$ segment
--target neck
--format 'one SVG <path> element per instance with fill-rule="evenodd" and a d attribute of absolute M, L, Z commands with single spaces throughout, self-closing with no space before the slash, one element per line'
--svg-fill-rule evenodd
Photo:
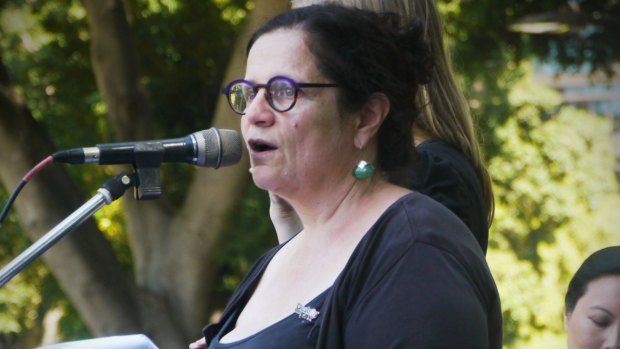
<path fill-rule="evenodd" d="M 359 217 L 364 217 L 368 212 L 372 211 L 385 193 L 384 189 L 393 187 L 377 175 L 370 179 L 358 181 L 353 178 L 335 190 L 332 186 L 326 193 L 316 193 L 312 195 L 307 195 L 298 200 L 289 200 L 298 214 L 304 226 L 304 235 L 319 239 L 320 237 L 331 239 L 351 231 L 360 231 L 355 227 L 364 220 Z M 362 229 L 362 233 L 367 230 Z"/>

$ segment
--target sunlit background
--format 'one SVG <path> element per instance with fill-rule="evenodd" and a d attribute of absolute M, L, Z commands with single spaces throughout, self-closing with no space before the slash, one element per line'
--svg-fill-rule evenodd
<path fill-rule="evenodd" d="M 514 2 L 491 0 L 438 0 L 454 65 L 478 123 L 488 168 L 494 183 L 496 206 L 487 259 L 501 294 L 504 319 L 504 348 L 563 348 L 566 344 L 563 320 L 563 298 L 569 279 L 586 256 L 604 246 L 620 244 L 620 53 L 618 42 L 620 5 L 617 1 L 533 0 Z M 56 149 L 90 146 L 119 139 L 108 112 L 113 109 L 100 89 L 93 68 L 89 16 L 81 1 L 0 0 L 0 61 L 2 65 L 0 116 L 0 134 L 5 134 L 19 115 L 5 103 L 9 94 L 29 111 L 41 135 L 49 138 Z M 175 138 L 210 126 L 215 118 L 220 89 L 238 35 L 255 9 L 287 1 L 197 0 L 132 0 L 123 2 L 139 71 L 137 80 L 152 116 L 152 138 Z M 43 344 L 109 335 L 91 324 L 96 315 L 84 313 L 89 298 L 68 298 L 65 293 L 75 285 L 58 282 L 41 258 L 0 289 L 0 348 L 30 348 Z M 194 310 L 207 319 L 217 313 L 254 260 L 276 242 L 267 213 L 268 201 L 264 193 L 249 184 L 232 195 L 237 202 L 233 213 L 212 220 L 224 222 L 212 240 L 201 238 L 192 243 L 211 247 L 204 260 L 212 267 L 202 272 L 206 285 L 195 298 L 207 298 L 205 305 Z M 183 314 L 170 289 L 190 285 L 168 285 L 169 276 L 183 271 L 145 275 L 136 262 L 141 241 L 133 240 L 124 202 L 133 199 L 129 195 L 96 213 L 96 227 L 113 247 L 116 262 L 131 277 L 131 285 L 150 295 L 162 295 L 167 312 Z M 32 243 L 28 227 L 43 219 L 29 211 L 28 201 L 14 207 L 0 231 L 0 266 L 4 266 Z M 173 226 L 199 172 L 213 170 L 174 165 L 163 167 L 165 211 L 172 217 L 161 221 Z M 113 166 L 79 167 L 52 165 L 68 173 L 77 193 L 86 201 L 104 181 L 119 170 Z M 17 184 L 8 171 L 23 158 L 20 154 L 9 154 L 0 147 L 0 202 L 4 203 Z M 200 327 L 178 324 L 179 337 L 188 342 L 200 336 Z M 168 234 L 191 241 L 196 236 L 171 226 Z M 213 211 L 196 203 L 195 215 L 210 215 Z M 149 333 L 149 328 L 144 321 L 140 327 L 126 330 Z M 33 147 L 36 154 L 49 154 L 55 150 Z M 23 195 L 37 196 L 27 186 Z M 64 196 L 53 197 L 60 203 Z"/>

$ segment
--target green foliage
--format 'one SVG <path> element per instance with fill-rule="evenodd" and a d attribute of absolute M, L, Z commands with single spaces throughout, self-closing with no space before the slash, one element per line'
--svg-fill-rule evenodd
<path fill-rule="evenodd" d="M 10 72 L 12 81 L 33 115 L 45 127 L 58 148 L 74 147 L 78 144 L 90 144 L 94 142 L 93 134 L 100 134 L 106 130 L 101 129 L 103 114 L 97 111 L 97 105 L 101 103 L 94 81 L 90 65 L 87 24 L 79 2 L 34 2 L 14 1 L 2 3 L 0 46 L 3 60 Z M 87 333 L 56 282 L 40 259 L 29 266 L 0 290 L 0 306 L 7 309 L 1 313 L 13 320 L 0 328 L 0 333 L 17 342 L 25 340 L 31 331 L 39 332 L 46 313 L 57 308 L 61 313 L 60 322 L 79 322 L 73 327 L 81 329 L 64 333 L 66 338 L 73 338 L 76 333 Z M 25 238 L 16 222 L 16 218 L 12 212 L 2 229 L 0 239 L 5 240 L 0 245 L 12 248 L 0 250 L 0 260 L 3 266 L 28 247 L 31 242 Z M 91 186 L 103 182 L 104 173 L 98 168 L 85 169 L 76 167 L 68 169 L 86 193 L 92 190 Z M 79 129 L 91 130 L 87 132 L 74 132 Z M 7 197 L 2 195 L 2 205 Z"/>
<path fill-rule="evenodd" d="M 226 237 L 218 249 L 213 258 L 220 267 L 221 286 L 217 290 L 219 299 L 225 302 L 230 294 L 238 285 L 242 278 L 257 259 L 269 249 L 277 245 L 277 238 L 272 223 L 268 218 L 269 200 L 267 193 L 253 185 L 249 185 L 248 191 L 234 220 L 229 232 L 225 233 Z M 221 303 L 216 306 L 223 307 L 226 303 Z"/>
<path fill-rule="evenodd" d="M 117 259 L 120 263 L 126 267 L 128 274 L 133 274 L 132 261 L 132 257 L 127 235 L 124 215 L 122 209 L 122 202 L 126 197 L 122 197 L 105 206 L 94 214 L 94 218 L 99 229 L 108 239 L 116 253 Z"/>
<path fill-rule="evenodd" d="M 143 84 L 152 113 L 155 117 L 157 133 L 161 138 L 179 137 L 210 127 L 215 106 L 220 96 L 221 83 L 231 48 L 238 31 L 239 25 L 246 16 L 246 1 L 205 1 L 201 0 L 179 1 L 149 1 L 142 0 L 132 2 L 131 15 L 133 19 L 132 28 L 139 57 Z M 173 206 L 178 206 L 183 197 L 194 173 L 192 167 L 162 166 L 163 185 L 166 189 L 166 198 L 172 202 Z"/>
<path fill-rule="evenodd" d="M 16 1 L 11 5 L 6 5 L 2 8 L 0 45 L 3 60 L 11 75 L 12 82 L 33 115 L 44 127 L 57 148 L 72 148 L 78 146 L 92 145 L 107 131 L 101 109 L 101 100 L 96 88 L 90 64 L 88 27 L 84 13 L 78 0 L 64 3 L 54 2 L 34 2 Z M 68 170 L 85 194 L 94 190 L 93 186 L 104 183 L 105 174 L 98 168 L 69 167 Z M 85 130 L 85 132 L 74 132 L 77 130 Z"/>
<path fill-rule="evenodd" d="M 501 71 L 507 62 L 535 57 L 560 65 L 566 69 L 580 68 L 585 65 L 592 69 L 607 70 L 620 56 L 620 47 L 617 43 L 616 34 L 619 28 L 620 4 L 613 0 L 570 1 L 577 7 L 576 11 L 585 18 L 600 20 L 581 30 L 560 35 L 551 34 L 541 35 L 520 34 L 509 30 L 509 24 L 528 15 L 555 12 L 569 12 L 567 0 L 509 0 L 505 1 L 457 0 L 439 0 L 438 4 L 443 12 L 447 34 L 453 42 L 457 66 L 467 65 L 468 75 L 481 75 Z"/>
<path fill-rule="evenodd" d="M 0 333 L 19 333 L 33 326 L 38 314 L 37 307 L 41 302 L 41 295 L 35 287 L 24 282 L 22 276 L 18 275 L 13 280 L 0 290 Z"/>
<path fill-rule="evenodd" d="M 34 263 L 0 289 L 0 338 L 18 340 L 21 334 L 35 325 L 39 314 L 38 310 L 42 301 L 38 285 L 42 277 L 46 272 L 39 263 Z M 0 266 L 4 267 L 12 260 L 11 256 L 16 256 L 29 246 L 30 241 L 24 237 L 16 223 L 16 214 L 11 210 L 0 230 Z M 0 187 L 0 198 L 3 207 L 8 196 Z"/>
<path fill-rule="evenodd" d="M 43 319 L 49 312 L 58 311 L 60 315 L 59 319 L 63 338 L 70 339 L 87 338 L 89 333 L 54 278 L 41 260 L 36 260 L 15 276 L 0 289 L 0 344 L 3 340 L 19 345 L 32 342 L 33 338 L 29 338 L 32 332 L 37 333 L 41 331 Z M 0 266 L 4 267 L 31 245 L 31 241 L 25 237 L 17 223 L 16 211 L 11 210 L 0 231 Z M 3 206 L 7 198 L 6 194 L 0 187 L 0 201 Z"/>
<path fill-rule="evenodd" d="M 58 308 L 61 312 L 61 316 L 59 320 L 59 333 L 62 339 L 66 341 L 85 339 L 89 339 L 93 337 L 92 334 L 81 320 L 79 315 L 73 306 L 65 298 L 59 301 Z"/>
<path fill-rule="evenodd" d="M 73 10 L 80 2 L 75 1 L 67 3 L 49 2 L 24 2 L 23 4 L 7 7 L 2 10 L 2 45 L 3 59 L 11 74 L 13 82 L 22 95 L 34 117 L 41 122 L 50 134 L 54 135 L 53 139 L 58 147 L 66 147 L 93 142 L 91 134 L 96 134 L 97 119 L 104 115 L 94 113 L 94 105 L 100 101 L 96 88 L 90 65 L 87 24 L 84 14 Z M 72 132 L 77 129 L 88 129 L 92 132 Z M 15 21 L 24 21 L 19 25 L 15 25 Z"/>
<path fill-rule="evenodd" d="M 37 1 L 14 0 L 0 2 L 0 52 L 16 89 L 36 119 L 42 124 L 57 148 L 72 148 L 113 141 L 105 120 L 106 107 L 96 87 L 90 59 L 90 34 L 85 10 L 80 1 Z M 168 0 L 164 1 L 136 0 L 127 2 L 134 40 L 138 52 L 141 81 L 149 102 L 158 138 L 179 137 L 210 126 L 213 113 L 230 50 L 241 24 L 252 4 L 244 0 L 188 1 Z M 11 288 L 0 289 L 0 334 L 18 340 L 20 336 L 41 325 L 43 317 L 50 311 L 59 309 L 63 316 L 59 319 L 63 339 L 85 338 L 88 332 L 50 274 L 41 262 L 37 262 L 11 281 Z M 95 218 L 99 227 L 110 240 L 120 261 L 130 269 L 131 255 L 125 234 L 124 220 L 116 202 L 96 213 Z M 184 197 L 187 183 L 192 179 L 194 169 L 189 166 L 162 166 L 164 194 L 162 200 L 170 200 L 173 208 Z M 0 233 L 0 262 L 4 265 L 29 246 L 12 213 Z M 92 196 L 95 190 L 116 172 L 112 166 L 91 167 L 66 167 L 85 196 Z M 29 296 L 30 294 L 45 294 L 45 300 Z M 3 191 L 0 198 L 3 204 L 7 197 Z"/>
<path fill-rule="evenodd" d="M 616 31 L 609 31 L 591 40 L 573 35 L 557 36 L 530 36 L 508 32 L 507 24 L 523 15 L 554 10 L 563 5 L 564 1 L 460 1 L 439 1 L 444 17 L 449 43 L 473 111 L 478 118 L 496 198 L 496 214 L 490 234 L 491 241 L 487 259 L 498 284 L 504 313 L 504 348 L 561 348 L 566 344 L 562 317 L 563 299 L 569 278 L 588 254 L 603 246 L 618 243 L 620 222 L 616 212 L 620 202 L 617 183 L 613 171 L 615 160 L 611 152 L 609 121 L 573 108 L 561 107 L 560 95 L 531 81 L 532 67 L 520 65 L 533 57 L 551 61 L 566 68 L 580 68 L 585 63 L 587 69 L 602 69 L 619 56 L 617 44 L 599 44 Z M 605 8 L 606 1 L 580 2 L 585 12 Z"/>
<path fill-rule="evenodd" d="M 605 120 L 572 108 L 560 108 L 560 95 L 530 81 L 530 68 L 519 63 L 532 56 L 557 59 L 565 66 L 591 62 L 593 67 L 606 64 L 619 47 L 615 45 L 593 45 L 601 41 L 575 41 L 573 36 L 550 38 L 529 37 L 507 31 L 506 24 L 527 13 L 542 12 L 566 3 L 562 0 L 495 1 L 443 0 L 437 2 L 445 15 L 446 30 L 457 68 L 485 140 L 485 152 L 495 187 L 497 210 L 492 228 L 488 260 L 498 284 L 504 311 L 506 348 L 559 348 L 565 346 L 562 321 L 563 297 L 568 279 L 588 253 L 602 246 L 618 242 L 618 186 L 613 175 L 614 160 L 607 137 L 611 125 Z M 210 126 L 231 46 L 253 2 L 242 0 L 127 0 L 130 21 L 138 54 L 141 82 L 148 99 L 158 138 L 178 137 Z M 0 51 L 16 87 L 37 120 L 43 125 L 59 149 L 112 141 L 105 119 L 106 108 L 97 90 L 91 69 L 88 24 L 80 1 L 0 0 Z M 0 290 L 0 333 L 18 339 L 40 324 L 45 314 L 58 308 L 64 314 L 60 322 L 64 339 L 84 338 L 89 335 L 48 270 L 38 261 Z M 251 185 L 213 261 L 220 266 L 216 302 L 220 307 L 256 259 L 277 241 L 267 214 L 269 200 L 264 192 Z M 112 242 L 120 260 L 129 267 L 131 260 L 118 200 L 95 215 L 99 227 Z M 4 265 L 28 246 L 13 212 L 0 231 L 0 263 Z M 194 170 L 190 167 L 163 166 L 165 197 L 174 206 L 181 201 Z M 84 195 L 89 195 L 115 172 L 113 167 L 68 167 Z M 580 2 L 587 12 L 604 7 L 604 1 Z M 7 193 L 0 192 L 3 204 Z"/>
<path fill-rule="evenodd" d="M 493 177 L 496 202 L 496 216 L 492 228 L 488 261 L 498 284 L 504 312 L 506 348 L 538 348 L 563 347 L 565 342 L 563 322 L 563 298 L 569 279 L 586 256 L 595 250 L 618 242 L 620 218 L 613 212 L 620 202 L 620 196 L 613 170 L 615 160 L 612 152 L 610 138 L 611 126 L 608 120 L 571 107 L 558 108 L 560 97 L 558 93 L 533 82 L 529 73 L 515 81 L 508 96 L 512 111 L 506 122 L 495 129 L 495 138 L 501 149 L 488 166 Z"/>
<path fill-rule="evenodd" d="M 157 138 L 179 137 L 210 126 L 228 56 L 239 26 L 246 14 L 246 1 L 200 1 L 157 1 L 138 0 L 128 2 L 129 14 L 138 54 L 141 79 L 153 115 Z M 86 14 L 80 2 L 17 1 L 0 3 L 2 11 L 0 45 L 3 59 L 11 75 L 13 82 L 37 120 L 41 122 L 58 148 L 70 148 L 114 141 L 109 132 L 105 119 L 106 108 L 96 87 L 90 60 L 90 37 Z M 189 167 L 162 166 L 166 198 L 176 204 L 181 200 L 193 174 L 193 169 Z M 69 171 L 82 187 L 84 193 L 90 193 L 106 180 L 110 173 L 98 168 L 70 167 Z"/>
<path fill-rule="evenodd" d="M 238 29 L 224 18 L 222 11 L 242 10 L 243 2 L 230 3 L 195 0 L 189 1 L 136 1 L 132 10 L 132 15 L 135 19 L 132 29 L 139 40 L 135 40 L 140 58 L 140 67 L 143 73 L 144 83 L 152 111 L 156 116 L 160 133 L 182 135 L 210 126 L 213 111 L 218 98 L 222 78 L 231 47 Z"/>

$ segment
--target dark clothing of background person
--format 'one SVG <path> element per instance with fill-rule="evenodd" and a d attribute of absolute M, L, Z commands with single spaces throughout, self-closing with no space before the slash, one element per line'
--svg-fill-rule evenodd
<path fill-rule="evenodd" d="M 319 314 L 303 337 L 295 340 L 310 341 L 311 347 L 340 349 L 349 348 L 423 348 L 500 349 L 502 345 L 502 319 L 500 302 L 497 289 L 482 252 L 472 235 L 462 221 L 442 205 L 422 194 L 413 192 L 399 199 L 386 210 L 359 243 L 343 270 L 327 293 L 325 303 L 316 305 Z M 258 260 L 234 293 L 219 322 L 206 327 L 203 332 L 209 344 L 216 335 L 222 336 L 222 326 L 243 309 L 271 259 L 284 244 L 280 244 Z M 271 348 L 290 348 L 292 343 L 272 343 Z M 257 348 L 261 345 L 253 346 L 247 341 L 245 348 Z M 321 252 L 317 251 L 316 259 L 321 258 Z"/>
<path fill-rule="evenodd" d="M 440 140 L 427 140 L 416 146 L 417 157 L 414 163 L 398 174 L 398 178 L 390 178 L 390 182 L 427 195 L 439 202 L 448 208 L 464 222 L 473 234 L 485 255 L 488 247 L 489 231 L 488 217 L 481 183 L 472 165 L 458 149 Z"/>

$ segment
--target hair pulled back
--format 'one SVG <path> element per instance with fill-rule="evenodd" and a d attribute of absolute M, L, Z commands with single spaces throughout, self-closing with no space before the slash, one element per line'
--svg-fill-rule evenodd
<path fill-rule="evenodd" d="M 489 227 L 493 219 L 495 206 L 491 178 L 485 166 L 475 119 L 464 94 L 456 79 L 450 58 L 450 50 L 444 43 L 443 33 L 444 27 L 440 12 L 434 0 L 330 0 L 341 5 L 379 12 L 393 12 L 402 15 L 401 23 L 405 23 L 413 16 L 420 18 L 424 24 L 424 38 L 429 41 L 434 63 L 432 82 L 418 89 L 417 102 L 422 109 L 421 114 L 415 119 L 414 128 L 424 131 L 430 139 L 439 139 L 452 145 L 461 151 L 474 167 L 483 190 Z M 326 0 L 290 0 L 294 7 L 298 7 L 327 2 Z"/>
<path fill-rule="evenodd" d="M 604 248 L 595 252 L 587 258 L 578 269 L 569 283 L 565 299 L 565 313 L 570 314 L 574 309 L 578 300 L 585 294 L 589 283 L 597 278 L 614 275 L 620 275 L 620 246 L 613 246 Z"/>
<path fill-rule="evenodd" d="M 247 48 L 248 53 L 256 40 L 265 34 L 280 29 L 297 29 L 304 32 L 307 46 L 316 59 L 315 63 L 320 72 L 339 86 L 338 104 L 342 112 L 351 112 L 359 110 L 376 93 L 384 93 L 390 101 L 390 110 L 378 133 L 377 165 L 384 170 L 394 170 L 410 162 L 414 153 L 412 134 L 413 123 L 419 112 L 415 100 L 419 85 L 430 82 L 433 66 L 432 57 L 428 46 L 423 39 L 423 24 L 418 18 L 402 27 L 399 15 L 391 13 L 378 13 L 331 4 L 308 6 L 291 10 L 275 17 L 260 28 L 252 37 Z"/>

